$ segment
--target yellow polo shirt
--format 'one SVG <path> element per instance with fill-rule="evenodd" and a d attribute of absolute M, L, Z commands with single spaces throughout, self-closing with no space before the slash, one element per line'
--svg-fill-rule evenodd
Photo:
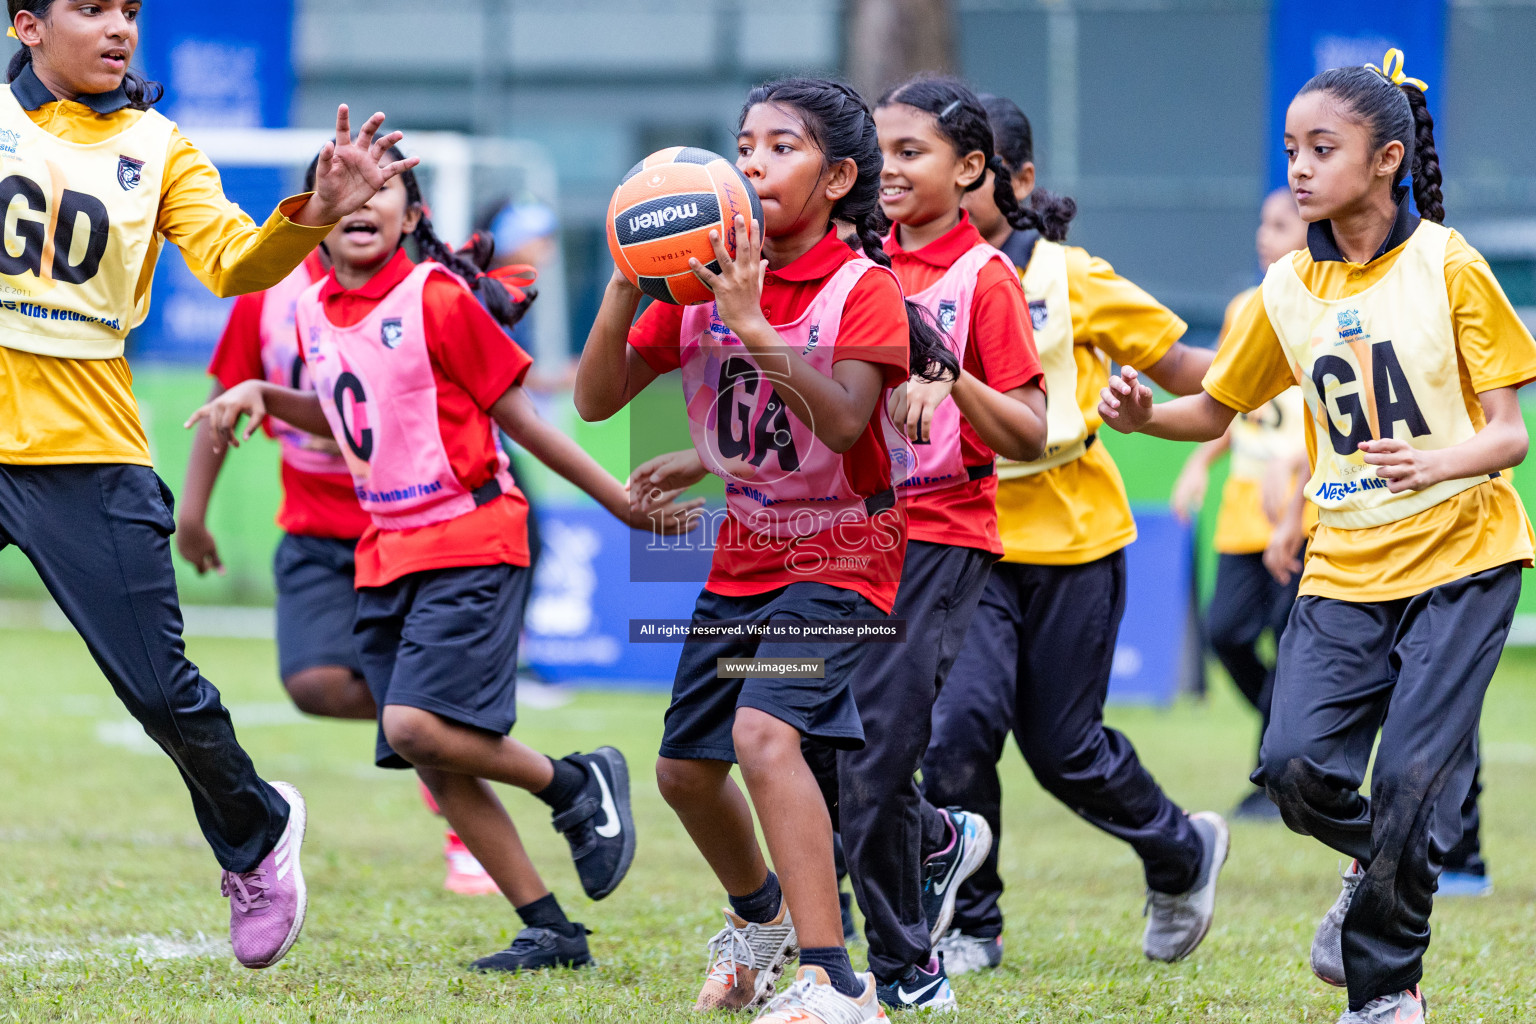
<path fill-rule="evenodd" d="M 1047 565 L 1082 565 L 1111 554 L 1136 540 L 1136 527 L 1119 469 L 1102 444 L 1094 444 L 1079 459 L 1030 476 L 999 480 L 996 501 L 1005 562 Z M 1144 290 L 1116 274 L 1111 264 L 1077 247 L 1065 248 L 1077 381 L 1075 396 L 1048 396 L 1051 402 L 1067 398 L 1077 401 L 1092 432 L 1103 424 L 1097 413 L 1100 390 L 1108 383 L 1108 358 L 1143 369 L 1160 360 L 1184 334 L 1188 325 Z"/>
<path fill-rule="evenodd" d="M 1407 598 L 1471 574 L 1513 562 L 1532 563 L 1532 528 L 1514 489 L 1503 475 L 1463 491 L 1419 513 L 1375 527 L 1344 529 L 1319 524 L 1312 536 L 1299 593 L 1363 603 Z M 1536 380 L 1536 343 L 1513 309 L 1484 258 L 1453 232 L 1445 248 L 1445 279 L 1460 367 L 1462 399 L 1475 430 L 1486 424 L 1477 393 Z M 1288 357 L 1269 319 L 1261 290 L 1238 314 L 1205 379 L 1204 388 L 1213 398 L 1241 412 L 1256 409 L 1296 382 Z M 1354 264 L 1316 244 L 1290 257 L 1300 281 L 1313 294 L 1326 299 L 1347 298 L 1372 288 L 1390 271 L 1413 232 L 1400 215 L 1389 249 L 1366 264 Z M 1307 431 L 1308 454 L 1315 460 L 1313 432 Z M 1316 224 L 1311 237 L 1321 237 Z"/>
<path fill-rule="evenodd" d="M 148 444 L 131 387 L 133 378 L 125 358 L 94 360 L 59 359 L 6 348 L 0 338 L 0 463 L 20 465 L 91 463 L 151 464 Z M 308 194 L 285 199 L 261 227 L 224 196 L 218 172 L 200 151 L 176 130 L 168 147 L 156 233 L 180 248 L 190 270 L 216 294 L 226 296 L 263 290 L 282 280 L 328 233 L 329 227 L 303 227 L 287 219 L 306 205 Z M 62 140 L 83 143 L 97 142 L 121 133 L 144 113 L 124 107 L 102 114 L 85 102 L 53 100 L 26 111 L 35 124 Z M 24 107 L 32 107 L 29 70 L 30 84 L 19 80 L 11 86 Z M 154 266 L 146 265 L 136 295 L 141 300 L 148 291 Z"/>

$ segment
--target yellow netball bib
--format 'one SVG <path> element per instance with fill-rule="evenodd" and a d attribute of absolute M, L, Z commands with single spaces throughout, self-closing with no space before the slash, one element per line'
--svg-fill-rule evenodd
<path fill-rule="evenodd" d="M 1275 262 L 1266 276 L 1262 291 L 1268 317 L 1289 357 L 1307 405 L 1317 458 L 1306 496 L 1320 509 L 1320 520 L 1325 526 L 1349 529 L 1373 527 L 1407 518 L 1489 479 L 1485 476 L 1447 480 L 1424 490 L 1393 494 L 1357 449 L 1362 441 L 1393 437 L 1421 450 L 1437 450 L 1467 441 L 1476 432 L 1464 401 L 1444 268 L 1449 229 L 1423 220 L 1386 276 L 1363 292 L 1336 300 L 1321 299 L 1306 289 L 1294 270 L 1293 257 Z"/>
<path fill-rule="evenodd" d="M 165 160 L 174 124 L 150 109 L 122 134 L 94 144 L 71 143 L 53 136 L 32 122 L 8 88 L 0 88 L 0 347 L 69 359 L 108 359 L 122 356 L 126 333 L 140 322 L 148 307 L 148 290 L 140 303 L 134 297 L 139 280 L 155 260 L 159 245 L 155 232 Z"/>
<path fill-rule="evenodd" d="M 1074 346 L 1065 246 L 1039 238 L 1021 278 L 1031 315 L 1034 338 L 1045 380 L 1047 396 L 1047 441 L 1042 457 L 1028 463 L 998 457 L 996 475 L 1005 480 L 1033 475 L 1073 461 L 1085 454 L 1089 432 L 1086 420 L 1076 400 L 1078 375 Z"/>

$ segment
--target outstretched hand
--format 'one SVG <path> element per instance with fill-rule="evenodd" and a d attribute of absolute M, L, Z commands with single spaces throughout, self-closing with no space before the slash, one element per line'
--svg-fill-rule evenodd
<path fill-rule="evenodd" d="M 1108 385 L 1101 390 L 1101 399 L 1098 409 L 1099 415 L 1106 424 L 1123 433 L 1134 433 L 1146 425 L 1152 417 L 1153 405 L 1153 394 L 1150 388 L 1140 383 L 1137 371 L 1129 366 L 1121 368 L 1120 374 L 1110 377 Z"/>
<path fill-rule="evenodd" d="M 295 222 L 309 226 L 323 226 L 333 224 L 359 209 L 393 178 L 419 164 L 419 157 L 392 160 L 388 151 L 402 140 L 403 135 L 398 131 L 379 137 L 375 136 L 386 118 L 382 112 L 373 114 L 362 126 L 355 140 L 351 134 L 348 106 L 343 104 L 338 107 L 334 139 L 327 142 L 320 152 L 316 169 L 315 190 L 305 207 L 293 218 Z"/>
<path fill-rule="evenodd" d="M 241 442 L 250 438 L 267 416 L 261 381 L 248 380 L 224 392 L 197 410 L 184 424 L 184 428 L 191 428 L 204 419 L 208 422 L 213 438 L 214 452 L 222 452 L 227 447 L 238 447 Z M 244 431 L 239 430 L 240 419 L 250 417 Z"/>

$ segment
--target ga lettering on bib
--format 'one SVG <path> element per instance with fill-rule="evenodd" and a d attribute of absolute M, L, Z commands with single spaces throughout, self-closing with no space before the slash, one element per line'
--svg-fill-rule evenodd
<path fill-rule="evenodd" d="M 142 322 L 148 308 L 148 290 L 140 302 L 134 297 L 139 284 L 158 255 L 157 222 L 165 160 L 175 124 L 150 109 L 123 132 L 101 142 L 86 144 L 63 141 L 34 124 L 8 88 L 0 88 L 0 346 L 37 354 L 70 359 L 109 359 L 121 356 L 128 331 Z"/>
<path fill-rule="evenodd" d="M 1451 229 L 1423 220 L 1386 276 L 1365 291 L 1340 299 L 1323 299 L 1311 293 L 1297 276 L 1292 257 L 1275 262 L 1266 275 L 1262 289 L 1266 313 L 1292 365 L 1310 414 L 1316 462 L 1306 495 L 1319 508 L 1322 525 L 1348 529 L 1375 527 L 1417 514 L 1489 479 L 1486 475 L 1448 480 L 1422 490 L 1393 494 L 1359 452 L 1360 442 L 1394 437 L 1420 450 L 1437 450 L 1465 442 L 1476 432 L 1465 402 L 1444 269 L 1445 252 Z"/>

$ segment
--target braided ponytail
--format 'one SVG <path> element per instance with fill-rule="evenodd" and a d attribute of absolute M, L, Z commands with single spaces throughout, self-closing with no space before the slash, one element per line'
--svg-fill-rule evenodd
<path fill-rule="evenodd" d="M 1415 140 L 1412 151 L 1411 174 L 1415 204 L 1422 218 L 1438 223 L 1443 223 L 1445 213 L 1443 204 L 1442 177 L 1433 135 L 1434 122 L 1423 93 L 1413 85 L 1404 85 L 1400 89 L 1407 99 L 1413 115 Z"/>
<path fill-rule="evenodd" d="M 889 268 L 891 261 L 882 244 L 882 218 L 878 206 L 879 180 L 883 162 L 873 118 L 860 95 L 846 84 L 823 79 L 791 78 L 755 87 L 744 104 L 738 128 L 752 107 L 765 102 L 795 109 L 828 165 L 852 158 L 857 169 L 854 187 L 834 205 L 830 218 L 852 224 L 865 256 L 880 266 Z M 921 307 L 909 301 L 906 305 L 909 330 L 910 373 L 926 380 L 958 379 L 960 364 L 938 327 Z"/>
<path fill-rule="evenodd" d="M 406 170 L 399 177 L 406 191 L 408 207 L 416 207 L 422 214 L 412 234 L 422 260 L 436 262 L 464 282 L 503 329 L 509 332 L 524 316 L 538 293 L 532 289 L 513 289 L 489 272 L 495 244 L 490 239 L 477 233 L 462 251 L 456 251 L 436 235 L 414 170 Z M 318 164 L 318 154 L 306 170 L 305 189 L 311 191 L 315 188 Z M 392 160 L 404 160 L 404 154 L 396 147 L 391 147 L 388 154 Z"/>

